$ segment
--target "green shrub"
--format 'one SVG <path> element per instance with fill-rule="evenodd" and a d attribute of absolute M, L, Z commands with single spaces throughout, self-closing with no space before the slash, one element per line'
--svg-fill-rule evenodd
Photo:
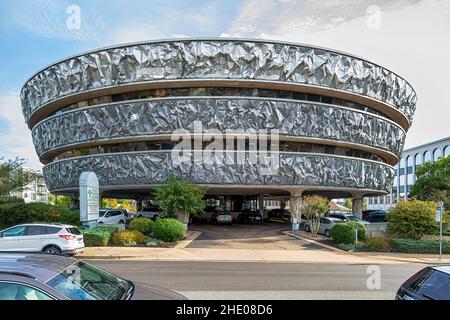
<path fill-rule="evenodd" d="M 388 228 L 391 233 L 399 234 L 402 237 L 419 240 L 424 234 L 436 234 L 438 230 L 438 225 L 435 221 L 435 211 L 437 207 L 437 204 L 433 202 L 420 201 L 416 200 L 412 200 L 407 202 L 401 201 L 398 202 L 396 207 L 391 209 L 387 217 L 388 222 L 387 224 Z"/>
<path fill-rule="evenodd" d="M 6 197 L 0 197 L 0 205 L 11 204 L 23 204 L 25 203 L 23 199 L 21 198 L 8 196 Z"/>
<path fill-rule="evenodd" d="M 369 249 L 377 251 L 382 251 L 386 252 L 391 250 L 393 246 L 393 242 L 389 239 L 384 238 L 380 237 L 372 237 L 371 239 L 367 240 L 366 244 Z"/>
<path fill-rule="evenodd" d="M 45 222 L 49 223 L 54 222 L 80 226 L 80 220 L 79 211 L 70 209 L 65 207 L 60 207 L 42 203 L 20 203 L 14 202 L 11 203 L 0 205 L 0 225 L 7 227 L 22 223 Z"/>
<path fill-rule="evenodd" d="M 170 218 L 161 219 L 156 221 L 153 226 L 153 234 L 155 238 L 162 240 L 166 242 L 170 242 L 177 241 L 183 238 L 185 234 L 185 229 L 183 224 L 179 221 L 175 219 Z"/>
<path fill-rule="evenodd" d="M 137 218 L 131 221 L 129 225 L 129 230 L 135 230 L 139 231 L 145 235 L 149 235 L 152 231 L 152 227 L 154 222 L 151 219 L 142 217 L 144 218 Z"/>
<path fill-rule="evenodd" d="M 392 239 L 393 247 L 393 251 L 403 253 L 411 253 L 434 254 L 439 254 L 439 240 L 421 240 L 399 239 Z M 450 254 L 450 241 L 444 239 L 442 246 L 442 254 Z"/>
<path fill-rule="evenodd" d="M 88 230 L 81 230 L 81 231 L 83 235 L 85 246 L 107 246 L 109 243 L 114 233 L 117 232 L 118 228 L 117 227 L 109 226 L 103 226 Z"/>
<path fill-rule="evenodd" d="M 139 231 L 135 230 L 127 230 L 125 231 L 119 231 L 115 233 L 111 239 L 111 244 L 121 246 L 132 246 L 142 244 L 146 241 L 146 238 L 144 234 Z"/>
<path fill-rule="evenodd" d="M 355 245 L 353 244 L 347 244 L 342 243 L 338 244 L 338 247 L 343 250 L 348 251 L 354 251 L 355 249 Z"/>
<path fill-rule="evenodd" d="M 354 245 L 356 241 L 355 240 L 356 235 L 355 232 L 355 225 L 347 222 L 348 223 L 338 223 L 333 226 L 330 231 L 330 234 L 333 240 L 338 244 L 352 244 Z"/>
<path fill-rule="evenodd" d="M 156 247 L 161 246 L 165 243 L 162 240 L 150 238 L 145 241 L 145 245 L 149 247 Z"/>
<path fill-rule="evenodd" d="M 358 233 L 358 240 L 362 240 L 361 241 L 366 239 L 366 235 L 367 231 L 365 226 L 363 223 L 356 221 L 351 221 L 347 222 L 344 222 L 349 225 L 351 225 L 355 230 L 357 227 Z"/>

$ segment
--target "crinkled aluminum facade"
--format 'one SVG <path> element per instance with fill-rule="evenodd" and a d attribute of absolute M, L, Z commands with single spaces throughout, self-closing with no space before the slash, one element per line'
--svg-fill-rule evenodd
<path fill-rule="evenodd" d="M 402 128 L 394 123 L 375 115 L 335 106 L 308 102 L 262 99 L 228 98 L 175 98 L 114 104 L 100 107 L 92 107 L 55 116 L 36 125 L 32 133 L 33 139 L 38 155 L 41 155 L 49 150 L 74 144 L 93 142 L 97 140 L 130 138 L 131 142 L 133 136 L 157 135 L 170 135 L 174 130 L 183 129 L 194 132 L 193 121 L 201 121 L 205 129 L 217 129 L 224 133 L 226 129 L 243 129 L 245 133 L 256 134 L 262 129 L 278 129 L 281 135 L 297 137 L 308 137 L 354 143 L 385 149 L 400 157 L 406 135 Z"/>
<path fill-rule="evenodd" d="M 212 79 L 278 81 L 295 84 L 301 84 L 341 90 L 375 99 L 388 104 L 402 112 L 411 123 L 415 109 L 416 95 L 411 86 L 402 78 L 382 67 L 359 58 L 323 49 L 299 45 L 242 40 L 219 40 L 187 40 L 147 43 L 107 49 L 82 55 L 62 61 L 47 68 L 37 74 L 26 83 L 21 93 L 23 112 L 27 121 L 32 113 L 43 106 L 59 98 L 91 90 L 133 83 L 167 80 Z"/>
<path fill-rule="evenodd" d="M 32 130 L 33 141 L 38 154 L 45 163 L 44 174 L 49 191 L 77 194 L 79 174 L 83 171 L 94 171 L 99 176 L 101 190 L 137 187 L 150 193 L 152 186 L 164 182 L 172 172 L 201 184 L 228 187 L 251 186 L 257 191 L 258 186 L 284 190 L 293 187 L 306 189 L 363 190 L 372 194 L 389 192 L 393 181 L 393 166 L 402 152 L 407 131 L 412 121 L 416 104 L 416 95 L 409 83 L 389 70 L 360 58 L 330 50 L 297 44 L 226 38 L 196 40 L 190 39 L 147 42 L 102 49 L 66 59 L 44 69 L 28 80 L 21 92 L 22 108 L 25 118 Z M 274 175 L 261 175 L 261 166 L 257 164 L 233 165 L 208 161 L 202 164 L 173 164 L 169 151 L 117 152 L 56 160 L 55 155 L 66 150 L 77 150 L 86 146 L 99 146 L 106 143 L 142 141 L 147 138 L 161 142 L 178 128 L 193 132 L 193 124 L 196 120 L 202 122 L 204 129 L 239 129 L 250 134 L 256 134 L 261 130 L 279 129 L 281 141 L 305 142 L 344 147 L 382 157 L 390 157 L 387 162 L 365 160 L 362 154 L 346 157 L 325 153 L 280 152 L 280 168 Z M 116 94 L 135 91 L 172 88 L 196 88 L 208 86 L 222 88 L 251 88 L 282 91 L 327 97 L 327 103 L 308 102 L 303 98 L 278 99 L 266 97 L 220 96 L 173 96 L 140 100 L 128 98 L 121 102 L 94 105 L 71 110 L 72 104 L 103 96 L 111 97 Z M 370 112 L 360 111 L 366 105 Z"/>
<path fill-rule="evenodd" d="M 112 155 L 89 156 L 73 159 L 57 161 L 46 166 L 44 172 L 50 190 L 60 190 L 68 188 L 77 188 L 80 174 L 84 171 L 90 170 L 96 172 L 101 186 L 122 186 L 126 188 L 133 185 L 146 186 L 161 184 L 173 173 L 201 184 L 216 185 L 244 185 L 256 186 L 261 185 L 278 187 L 289 186 L 307 186 L 359 188 L 378 190 L 386 190 L 390 187 L 394 172 L 390 166 L 370 161 L 357 160 L 345 157 L 292 153 L 280 153 L 280 167 L 275 175 L 261 175 L 261 163 L 250 163 L 247 154 L 245 164 L 226 164 L 218 157 L 211 161 L 206 161 L 199 164 L 189 163 L 173 163 L 170 151 L 157 151 L 159 152 L 131 153 Z"/>

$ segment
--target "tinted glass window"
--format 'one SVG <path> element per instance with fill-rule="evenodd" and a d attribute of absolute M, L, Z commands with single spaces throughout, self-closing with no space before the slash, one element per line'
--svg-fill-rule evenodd
<path fill-rule="evenodd" d="M 42 292 L 22 284 L 12 283 L 0 282 L 0 300 L 51 300 L 53 299 Z"/>
<path fill-rule="evenodd" d="M 23 236 L 25 232 L 25 226 L 21 226 L 17 227 L 14 227 L 7 230 L 3 232 L 2 233 L 3 237 L 8 237 Z"/>
<path fill-rule="evenodd" d="M 58 233 L 61 229 L 62 228 L 56 227 L 47 227 L 47 229 L 46 233 L 49 234 L 54 234 Z"/>
<path fill-rule="evenodd" d="M 105 215 L 106 211 L 104 210 L 100 210 L 99 212 L 99 216 L 102 217 Z"/>
<path fill-rule="evenodd" d="M 30 226 L 26 228 L 28 229 L 27 230 L 26 234 L 30 236 L 37 235 L 42 235 L 46 234 L 46 227 L 44 226 Z"/>
<path fill-rule="evenodd" d="M 415 277 L 408 282 L 405 286 L 409 290 L 418 295 L 429 299 L 446 300 L 450 300 L 450 275 L 443 272 L 428 268 L 421 272 Z"/>
<path fill-rule="evenodd" d="M 81 233 L 79 229 L 75 227 L 71 228 L 66 228 L 67 232 L 71 234 L 78 235 L 82 234 Z"/>
<path fill-rule="evenodd" d="M 118 300 L 125 294 L 128 288 L 128 283 L 121 279 L 107 272 L 80 261 L 72 265 L 46 283 L 72 300 Z"/>

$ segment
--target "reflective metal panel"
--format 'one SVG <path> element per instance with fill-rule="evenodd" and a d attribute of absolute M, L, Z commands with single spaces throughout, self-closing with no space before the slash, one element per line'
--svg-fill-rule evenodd
<path fill-rule="evenodd" d="M 70 144 L 92 142 L 96 140 L 160 134 L 169 135 L 176 129 L 184 129 L 193 133 L 193 121 L 201 121 L 204 129 L 217 129 L 224 134 L 227 129 L 241 129 L 248 133 L 257 133 L 262 129 L 270 130 L 278 129 L 281 135 L 327 139 L 360 144 L 385 149 L 400 157 L 406 134 L 400 127 L 391 122 L 370 114 L 316 103 L 279 100 L 236 98 L 171 98 L 167 99 L 116 104 L 85 109 L 56 116 L 38 124 L 33 130 L 32 134 L 37 153 L 41 155 L 48 150 Z"/>
<path fill-rule="evenodd" d="M 172 161 L 170 152 L 157 151 L 159 152 L 133 153 L 83 157 L 54 162 L 44 167 L 44 173 L 47 185 L 50 191 L 65 189 L 77 190 L 80 173 L 88 170 L 96 173 L 101 186 L 148 186 L 163 183 L 172 173 L 200 184 L 235 185 L 266 185 L 279 187 L 286 186 L 319 186 L 324 187 L 363 188 L 389 192 L 394 173 L 392 167 L 380 163 L 343 157 L 307 154 L 280 153 L 280 167 L 273 175 L 265 175 L 261 174 L 262 163 L 251 164 L 247 155 L 245 163 L 241 164 L 224 164 L 222 158 L 217 157 L 197 164 L 191 162 L 180 164 Z"/>
<path fill-rule="evenodd" d="M 309 85 L 341 90 L 369 97 L 389 104 L 401 111 L 411 121 L 415 110 L 416 98 L 415 92 L 405 80 L 385 68 L 355 57 L 323 49 L 291 44 L 261 42 L 246 40 L 237 40 L 219 39 L 215 40 L 179 40 L 139 44 L 107 49 L 86 54 L 65 60 L 49 67 L 36 75 L 27 82 L 21 92 L 22 108 L 27 121 L 34 111 L 47 103 L 62 97 L 91 90 L 132 83 L 165 80 L 210 79 L 280 81 L 289 83 Z"/>

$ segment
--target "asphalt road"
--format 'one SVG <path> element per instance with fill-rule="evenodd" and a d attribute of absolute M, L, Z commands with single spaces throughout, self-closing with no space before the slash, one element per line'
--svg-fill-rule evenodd
<path fill-rule="evenodd" d="M 322 247 L 302 240 L 296 239 L 282 233 L 282 231 L 290 229 L 290 224 L 272 223 L 265 223 L 260 225 L 244 225 L 240 224 L 226 225 L 196 224 L 190 227 L 191 230 L 196 230 L 201 231 L 201 235 L 186 247 L 189 248 L 203 248 L 226 249 L 248 249 L 271 250 L 327 250 Z"/>
<path fill-rule="evenodd" d="M 392 265 L 380 265 L 380 289 L 368 289 L 367 282 L 369 277 L 367 265 L 320 264 L 226 262 L 228 263 L 202 262 L 123 261 L 97 260 L 89 262 L 127 279 L 173 289 L 183 294 L 190 299 L 342 299 L 393 299 L 398 288 L 408 277 L 424 266 L 414 264 Z"/>

